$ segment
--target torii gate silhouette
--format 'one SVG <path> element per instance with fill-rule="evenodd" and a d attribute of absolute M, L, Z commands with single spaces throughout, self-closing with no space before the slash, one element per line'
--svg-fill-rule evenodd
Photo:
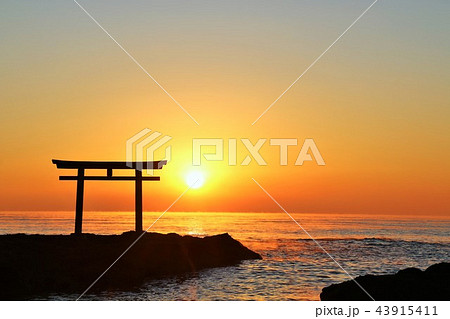
<path fill-rule="evenodd" d="M 107 181 L 135 181 L 135 232 L 143 232 L 142 213 L 142 181 L 160 181 L 160 176 L 142 176 L 142 169 L 160 169 L 167 164 L 167 160 L 155 161 L 133 162 L 103 161 L 77 161 L 57 160 L 53 159 L 52 162 L 59 169 L 78 169 L 78 176 L 59 176 L 59 180 L 77 180 L 77 185 L 75 223 L 75 234 L 82 234 L 83 207 L 84 191 L 84 180 Z M 85 176 L 85 169 L 106 169 L 106 176 Z M 133 169 L 135 172 L 134 176 L 113 176 L 113 170 L 117 169 Z"/>

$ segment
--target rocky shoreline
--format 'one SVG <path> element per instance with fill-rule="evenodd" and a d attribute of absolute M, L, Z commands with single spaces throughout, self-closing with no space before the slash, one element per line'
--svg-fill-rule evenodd
<path fill-rule="evenodd" d="M 450 263 L 443 262 L 430 266 L 425 271 L 415 268 L 408 268 L 391 275 L 367 275 L 354 278 L 376 301 L 450 301 Z M 354 282 L 350 280 L 345 282 L 328 286 L 323 289 L 320 295 L 321 301 L 356 301 L 371 300 L 369 296 Z"/>
<path fill-rule="evenodd" d="M 0 287 L 0 300 L 20 300 L 29 299 L 36 295 L 43 295 L 51 293 L 81 293 L 121 254 L 139 236 L 134 232 L 128 232 L 121 235 L 104 235 L 84 234 L 80 236 L 68 235 L 28 235 L 22 234 L 0 235 Z M 91 292 L 112 289 L 131 289 L 138 286 L 148 279 L 199 271 L 206 268 L 235 265 L 244 260 L 251 259 L 261 259 L 260 255 L 250 250 L 227 234 L 216 235 L 203 238 L 173 234 L 146 233 L 92 288 Z"/>

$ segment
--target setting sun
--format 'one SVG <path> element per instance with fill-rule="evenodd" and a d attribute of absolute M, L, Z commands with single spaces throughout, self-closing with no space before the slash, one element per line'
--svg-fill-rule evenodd
<path fill-rule="evenodd" d="M 192 171 L 191 173 L 190 171 L 186 177 L 186 184 L 191 188 L 195 189 L 199 188 L 203 185 L 205 181 L 205 177 L 203 173 L 198 171 Z"/>

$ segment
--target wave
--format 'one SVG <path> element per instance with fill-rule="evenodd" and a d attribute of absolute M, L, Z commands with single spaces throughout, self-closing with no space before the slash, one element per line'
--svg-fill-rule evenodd
<path fill-rule="evenodd" d="M 368 237 L 364 238 L 348 237 L 338 238 L 326 237 L 321 238 L 314 238 L 315 241 L 338 242 L 352 241 L 357 242 L 378 242 L 397 243 L 420 244 L 428 244 L 444 246 L 450 246 L 450 242 L 432 242 L 412 240 L 397 239 L 393 238 L 379 237 Z M 309 238 L 300 238 L 296 241 L 304 241 L 309 242 L 314 240 Z"/>

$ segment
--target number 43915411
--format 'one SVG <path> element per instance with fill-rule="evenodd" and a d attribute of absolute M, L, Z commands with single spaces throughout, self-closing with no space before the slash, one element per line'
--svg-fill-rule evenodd
<path fill-rule="evenodd" d="M 437 307 L 435 306 L 430 307 L 428 306 L 378 306 L 376 310 L 376 312 L 380 315 L 416 315 L 426 315 L 424 316 L 433 315 L 437 315 Z"/>

